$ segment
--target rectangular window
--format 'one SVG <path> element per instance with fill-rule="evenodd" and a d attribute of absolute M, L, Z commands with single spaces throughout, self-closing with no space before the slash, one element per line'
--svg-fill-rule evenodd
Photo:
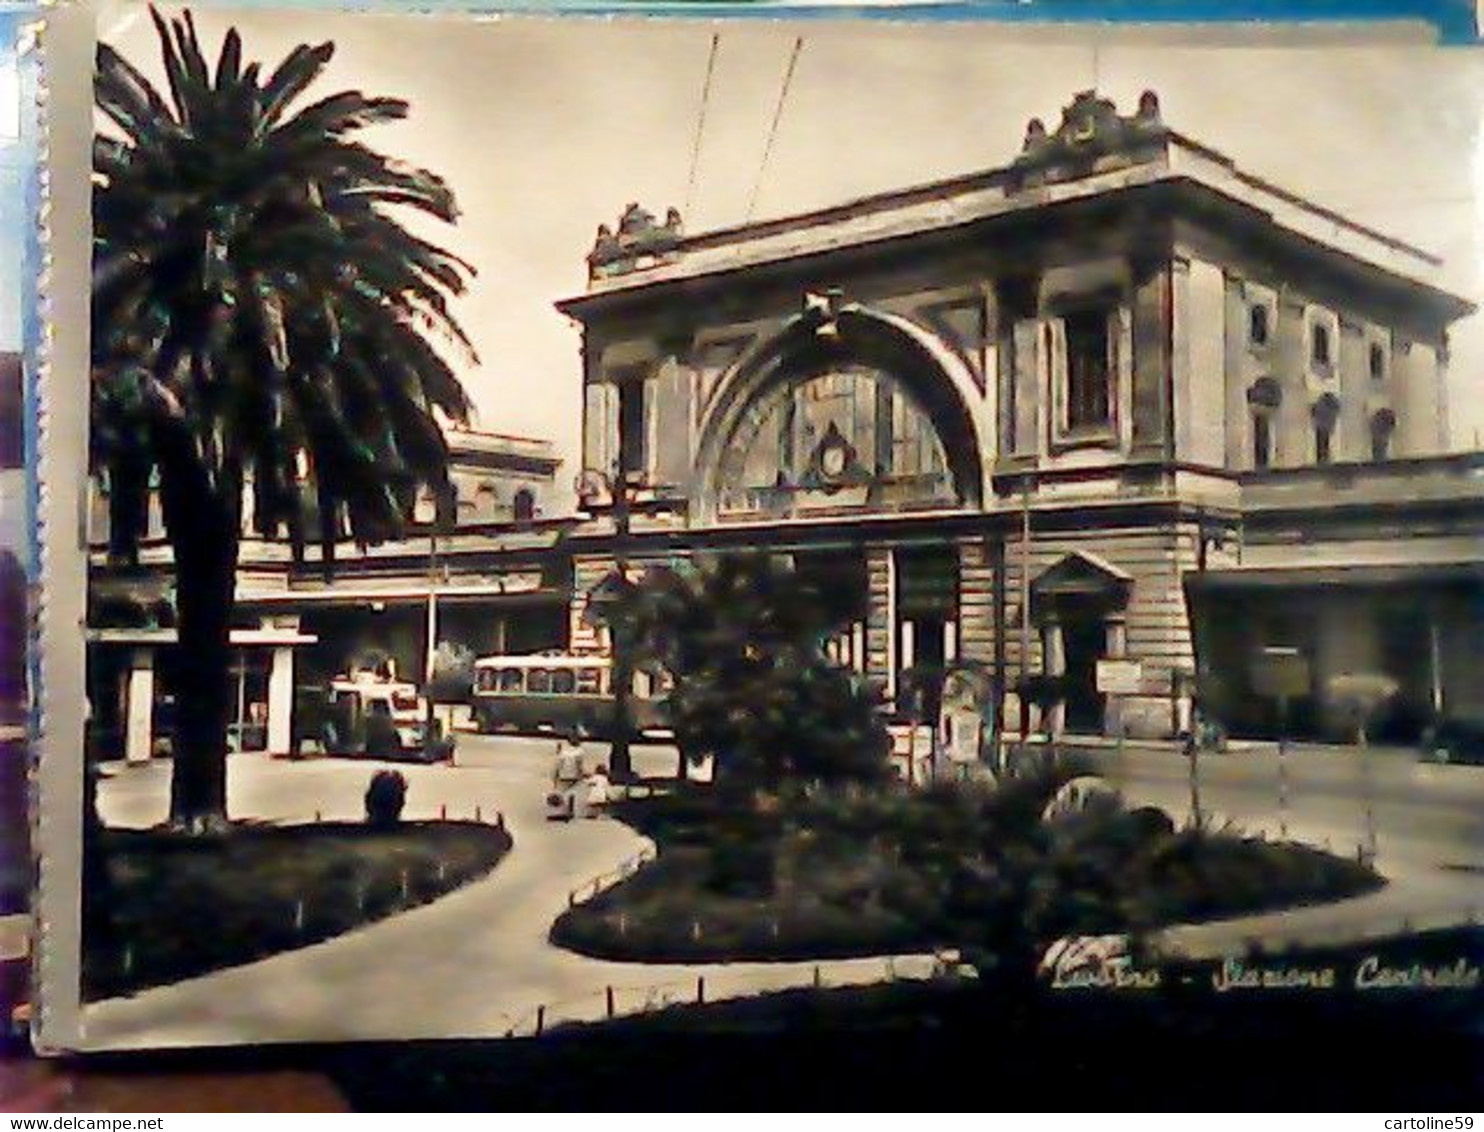
<path fill-rule="evenodd" d="M 1379 343 L 1372 343 L 1369 348 L 1369 370 L 1371 379 L 1376 382 L 1383 382 L 1386 378 L 1386 357 L 1384 347 Z"/>
<path fill-rule="evenodd" d="M 1379 430 L 1373 427 L 1372 436 L 1372 459 L 1377 462 L 1388 460 L 1390 456 L 1390 432 Z"/>
<path fill-rule="evenodd" d="M 1270 416 L 1264 412 L 1253 416 L 1252 421 L 1253 455 L 1253 466 L 1257 469 L 1265 469 L 1271 466 L 1272 460 L 1273 440 Z"/>
<path fill-rule="evenodd" d="M 1330 464 L 1332 457 L 1332 428 L 1323 424 L 1317 424 L 1315 428 L 1315 453 L 1316 463 L 1322 465 Z"/>
<path fill-rule="evenodd" d="M 1309 306 L 1305 314 L 1307 369 L 1309 377 L 1327 383 L 1335 380 L 1338 370 L 1341 330 L 1340 320 L 1334 312 L 1319 307 Z"/>
<path fill-rule="evenodd" d="M 1265 304 L 1255 304 L 1249 308 L 1249 343 L 1254 346 L 1263 346 L 1267 344 L 1270 336 L 1269 309 Z"/>
<path fill-rule="evenodd" d="M 1330 340 L 1328 328 L 1321 324 L 1315 324 L 1312 329 L 1312 359 L 1315 367 L 1327 367 L 1330 363 Z"/>
<path fill-rule="evenodd" d="M 1069 431 L 1104 428 L 1111 423 L 1111 377 L 1109 327 L 1110 319 L 1106 309 L 1089 309 L 1069 313 L 1065 316 L 1067 425 Z"/>
<path fill-rule="evenodd" d="M 645 402 L 646 384 L 642 379 L 629 379 L 619 385 L 619 469 L 621 473 L 643 473 L 647 465 L 645 446 L 646 434 L 646 406 Z"/>
<path fill-rule="evenodd" d="M 1384 461 L 1389 459 L 1391 454 L 1391 444 L 1395 426 L 1395 416 L 1388 410 L 1382 410 L 1373 416 L 1371 422 L 1371 441 L 1372 459 L 1376 461 Z"/>

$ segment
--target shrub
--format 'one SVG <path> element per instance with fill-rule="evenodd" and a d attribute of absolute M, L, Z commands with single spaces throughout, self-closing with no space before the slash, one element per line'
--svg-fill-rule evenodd
<path fill-rule="evenodd" d="M 408 787 L 406 778 L 401 772 L 393 770 L 380 770 L 373 775 L 365 795 L 366 822 L 376 828 L 388 828 L 396 826 L 400 822 Z"/>
<path fill-rule="evenodd" d="M 718 835 L 710 849 L 706 887 L 718 893 L 743 897 L 766 897 L 773 893 L 775 885 L 775 857 L 773 844 L 769 840 L 750 837 L 745 835 Z"/>
<path fill-rule="evenodd" d="M 775 789 L 791 779 L 878 781 L 889 776 L 890 739 L 883 722 L 879 692 L 860 677 L 827 660 L 823 642 L 837 627 L 831 611 L 832 597 L 780 559 L 763 554 L 726 554 L 682 567 L 652 569 L 643 585 L 631 588 L 611 612 L 615 634 L 630 647 L 641 664 L 668 672 L 675 682 L 667 703 L 680 748 L 689 754 L 713 753 L 717 779 Z"/>

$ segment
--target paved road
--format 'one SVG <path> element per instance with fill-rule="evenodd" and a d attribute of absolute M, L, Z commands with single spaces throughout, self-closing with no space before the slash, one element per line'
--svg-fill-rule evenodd
<path fill-rule="evenodd" d="M 409 779 L 408 818 L 435 815 L 446 805 L 450 816 L 502 811 L 515 840 L 515 849 L 490 876 L 428 905 L 319 944 L 200 978 L 89 1006 L 84 1012 L 85 1045 L 116 1048 L 250 1042 L 497 1036 L 529 1025 L 537 1004 L 550 1004 L 550 1017 L 601 1016 L 605 986 L 617 987 L 620 1013 L 647 1001 L 694 999 L 697 976 L 705 976 L 710 998 L 747 988 L 796 985 L 812 978 L 812 964 L 656 965 L 606 963 L 552 948 L 545 935 L 572 888 L 639 852 L 648 844 L 628 827 L 608 820 L 548 823 L 542 806 L 554 750 L 550 741 L 463 736 L 457 767 L 403 767 Z M 321 810 L 325 817 L 356 817 L 373 764 L 335 760 L 288 763 L 235 755 L 228 784 L 234 817 L 293 819 Z M 102 785 L 99 802 L 107 822 L 146 825 L 164 817 L 168 766 L 126 769 Z M 827 982 L 876 981 L 883 968 L 877 960 L 825 964 Z M 640 748 L 635 763 L 644 772 L 672 772 L 672 752 Z"/>
<path fill-rule="evenodd" d="M 1481 903 L 1484 899 L 1484 768 L 1419 762 L 1414 752 L 1382 748 L 1363 756 L 1349 748 L 1296 748 L 1286 756 L 1288 835 L 1349 854 L 1367 840 L 1367 797 L 1371 798 L 1381 868 L 1404 869 L 1480 870 Z M 1279 758 L 1274 747 L 1200 756 L 1197 764 L 1201 805 L 1217 823 L 1228 822 L 1254 833 L 1280 834 L 1284 823 Z M 1117 784 L 1132 801 L 1158 805 L 1184 820 L 1190 813 L 1190 763 L 1171 749 L 1129 748 L 1120 756 L 1110 748 L 1088 752 L 1101 773 Z"/>

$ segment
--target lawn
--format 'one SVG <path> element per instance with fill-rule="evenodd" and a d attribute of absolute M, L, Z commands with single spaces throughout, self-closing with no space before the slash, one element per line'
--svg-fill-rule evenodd
<path fill-rule="evenodd" d="M 345 822 L 294 826 L 238 826 L 219 836 L 186 836 L 161 830 L 109 830 L 102 834 L 111 894 L 111 922 L 89 915 L 83 955 L 83 994 L 89 1000 L 116 996 L 251 961 L 322 940 L 431 901 L 490 872 L 512 846 L 504 829 L 472 822 L 407 822 L 387 829 Z"/>
<path fill-rule="evenodd" d="M 634 877 L 561 915 L 550 932 L 553 943 L 604 959 L 657 962 L 771 960 L 843 957 L 967 946 L 999 953 L 1031 939 L 1047 943 L 1063 935 L 1134 931 L 1347 898 L 1380 887 L 1380 877 L 1359 864 L 1303 845 L 1269 842 L 1228 831 L 1180 829 L 1150 811 L 1112 811 L 1051 823 L 1041 821 L 1040 808 L 1056 782 L 1055 773 L 1014 782 L 1000 791 L 945 789 L 917 793 L 894 787 L 798 794 L 757 811 L 736 799 L 723 802 L 698 787 L 682 795 L 624 804 L 617 814 L 656 841 L 660 855 Z"/>

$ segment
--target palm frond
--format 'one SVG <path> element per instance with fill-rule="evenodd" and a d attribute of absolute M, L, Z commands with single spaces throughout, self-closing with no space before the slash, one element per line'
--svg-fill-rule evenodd
<path fill-rule="evenodd" d="M 177 132 L 178 124 L 169 107 L 145 77 L 110 46 L 101 43 L 97 50 L 97 69 L 95 79 L 95 100 L 99 109 L 122 129 L 135 149 L 147 149 L 157 146 L 161 135 L 169 136 Z"/>
<path fill-rule="evenodd" d="M 313 83 L 333 56 L 335 48 L 331 42 L 313 46 L 303 44 L 295 48 L 275 70 L 260 90 L 260 125 L 265 131 L 276 127 L 289 105 Z"/>
<path fill-rule="evenodd" d="M 294 109 L 333 57 L 333 43 L 298 46 L 264 79 L 261 64 L 245 60 L 237 30 L 228 30 L 210 67 L 191 14 L 169 20 L 152 11 L 169 98 L 111 48 L 99 48 L 98 106 L 120 135 L 100 135 L 94 147 L 95 188 L 94 351 L 95 390 L 113 389 L 117 374 L 137 375 L 117 387 L 139 394 L 108 402 L 96 446 L 101 464 L 148 456 L 149 444 L 168 439 L 173 459 L 188 459 L 228 508 L 236 508 L 240 485 L 250 479 L 256 530 L 268 536 L 286 532 L 298 558 L 309 531 L 316 531 L 328 567 L 342 536 L 371 542 L 398 533 L 420 485 L 446 490 L 448 452 L 436 415 L 466 420 L 470 404 L 455 372 L 430 339 L 444 338 L 473 360 L 473 350 L 450 304 L 466 290 L 474 268 L 455 253 L 408 231 L 396 217 L 404 208 L 450 223 L 459 215 L 453 193 L 440 177 L 377 152 L 355 138 L 365 128 L 406 118 L 410 108 L 402 99 L 341 90 Z M 298 472 L 304 457 L 311 471 L 306 484 Z"/>
<path fill-rule="evenodd" d="M 236 29 L 232 28 L 226 33 L 218 59 L 215 80 L 215 85 L 220 91 L 237 85 L 241 70 L 241 62 L 242 40 Z"/>

